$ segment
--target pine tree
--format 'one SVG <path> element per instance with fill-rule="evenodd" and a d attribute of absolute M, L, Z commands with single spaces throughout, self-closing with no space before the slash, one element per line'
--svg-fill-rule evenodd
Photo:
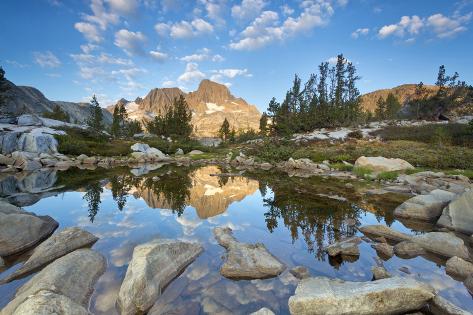
<path fill-rule="evenodd" d="M 6 104 L 7 96 L 4 94 L 9 90 L 7 81 L 8 82 L 5 76 L 5 72 L 3 68 L 0 65 L 0 111 L 3 111 L 6 106 Z"/>
<path fill-rule="evenodd" d="M 377 120 L 385 120 L 386 118 L 386 104 L 383 98 L 380 96 L 376 104 L 375 116 Z"/>
<path fill-rule="evenodd" d="M 219 136 L 225 143 L 228 139 L 229 141 L 230 133 L 230 125 L 227 119 L 225 118 L 219 130 Z"/>
<path fill-rule="evenodd" d="M 398 99 L 391 93 L 389 93 L 386 99 L 385 104 L 385 111 L 386 115 L 385 115 L 387 119 L 394 119 L 398 116 L 399 112 L 401 109 L 401 105 Z"/>
<path fill-rule="evenodd" d="M 263 112 L 263 113 L 260 119 L 259 125 L 260 133 L 265 136 L 266 134 L 267 136 L 267 131 L 268 117 L 266 113 L 267 112 Z"/>
<path fill-rule="evenodd" d="M 116 105 L 113 112 L 113 117 L 111 129 L 111 133 L 114 137 L 118 137 L 120 132 L 120 119 L 119 108 L 120 104 Z"/>
<path fill-rule="evenodd" d="M 98 101 L 97 100 L 95 95 L 94 94 L 90 102 L 91 107 L 91 115 L 88 121 L 88 124 L 90 128 L 94 131 L 98 133 L 101 133 L 103 129 L 103 113 Z"/>

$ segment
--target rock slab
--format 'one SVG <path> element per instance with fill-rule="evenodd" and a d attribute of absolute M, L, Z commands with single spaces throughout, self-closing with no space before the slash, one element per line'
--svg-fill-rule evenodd
<path fill-rule="evenodd" d="M 420 195 L 410 198 L 395 209 L 394 214 L 397 217 L 409 219 L 432 221 L 437 220 L 440 216 L 444 207 L 452 200 L 456 197 L 456 194 L 447 191 L 436 189 L 426 195 Z"/>
<path fill-rule="evenodd" d="M 327 253 L 328 251 L 329 256 L 346 255 L 353 256 L 357 256 L 360 254 L 358 246 L 359 243 L 361 243 L 361 238 L 357 237 L 351 237 L 335 243 L 330 245 L 326 248 Z"/>
<path fill-rule="evenodd" d="M 419 245 L 426 250 L 433 253 L 441 255 L 445 257 L 450 257 L 457 256 L 463 259 L 469 260 L 469 252 L 467 247 L 462 239 L 456 236 L 451 233 L 443 232 L 432 232 L 419 235 L 414 235 L 411 241 Z"/>
<path fill-rule="evenodd" d="M 458 198 L 454 200 L 444 209 L 442 214 L 437 223 L 438 226 L 444 227 L 467 234 L 473 234 L 473 189 L 470 190 L 461 194 Z"/>
<path fill-rule="evenodd" d="M 324 277 L 317 277 L 302 280 L 299 284 L 294 295 L 289 298 L 289 309 L 291 314 L 306 315 L 338 315 L 353 314 L 364 315 L 387 314 L 401 314 L 418 310 L 434 297 L 434 289 L 427 285 L 410 278 L 404 278 L 396 277 L 367 282 L 352 282 L 335 279 L 331 279 Z"/>
<path fill-rule="evenodd" d="M 396 159 L 381 157 L 382 156 L 376 157 L 368 157 L 362 156 L 357 159 L 355 163 L 355 167 L 362 167 L 370 169 L 375 172 L 385 172 L 406 170 L 415 168 L 412 165 L 406 161 L 401 159 Z"/>
<path fill-rule="evenodd" d="M 285 265 L 283 264 L 268 251 L 264 245 L 260 243 L 252 244 L 240 243 L 233 237 L 231 228 L 216 227 L 214 230 L 215 237 L 220 245 L 227 249 L 226 259 L 220 271 L 223 276 L 228 278 L 243 279 L 261 279 L 274 277 L 282 273 L 285 269 Z"/>
<path fill-rule="evenodd" d="M 202 251 L 202 245 L 195 243 L 185 242 L 167 239 L 156 239 L 147 243 L 135 247 L 132 258 L 129 264 L 125 277 L 119 291 L 117 303 L 121 314 L 142 314 L 147 312 L 154 304 L 161 294 L 163 289 L 191 263 L 199 256 Z"/>
<path fill-rule="evenodd" d="M 92 234 L 77 227 L 73 227 L 71 228 L 67 228 L 60 232 L 50 237 L 34 249 L 32 254 L 26 262 L 22 266 L 22 267 L 4 279 L 0 281 L 0 283 L 6 283 L 18 278 L 46 265 L 51 262 L 77 249 L 78 249 L 90 246 L 99 239 Z"/>

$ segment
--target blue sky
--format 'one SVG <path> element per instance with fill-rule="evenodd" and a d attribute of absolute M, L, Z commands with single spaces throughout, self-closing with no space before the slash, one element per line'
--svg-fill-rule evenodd
<path fill-rule="evenodd" d="M 209 78 L 228 85 L 236 96 L 240 96 L 264 110 L 271 96 L 282 98 L 296 72 L 305 80 L 322 61 L 329 60 L 341 52 L 356 65 L 360 76 L 359 88 L 363 93 L 382 88 L 389 88 L 403 83 L 434 82 L 439 64 L 445 64 L 448 72 L 458 71 L 462 79 L 473 84 L 473 33 L 470 29 L 473 16 L 473 0 L 448 1 L 444 0 L 410 0 L 390 1 L 368 0 L 306 0 L 284 1 L 250 0 L 1 0 L 0 5 L 0 63 L 7 72 L 7 78 L 17 84 L 37 87 L 51 100 L 86 101 L 96 93 L 102 105 L 106 106 L 123 97 L 132 100 L 138 96 L 144 96 L 151 88 L 177 86 L 187 91 L 194 90 L 201 79 Z"/>

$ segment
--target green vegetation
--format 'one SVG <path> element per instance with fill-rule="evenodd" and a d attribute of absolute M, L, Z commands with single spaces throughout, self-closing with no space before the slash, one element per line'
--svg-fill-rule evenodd
<path fill-rule="evenodd" d="M 397 118 L 400 110 L 401 109 L 401 105 L 398 99 L 391 93 L 389 93 L 385 101 L 381 96 L 378 100 L 375 115 L 376 119 L 381 120 L 391 120 Z"/>
<path fill-rule="evenodd" d="M 399 175 L 399 172 L 397 171 L 391 171 L 389 172 L 382 172 L 378 174 L 376 178 L 379 180 L 381 180 L 392 181 L 397 179 Z"/>
<path fill-rule="evenodd" d="M 339 163 L 334 163 L 330 165 L 333 168 L 340 171 L 352 171 L 354 167 L 354 166 L 350 164 L 341 163 L 337 162 Z"/>
<path fill-rule="evenodd" d="M 365 167 L 354 167 L 352 171 L 357 177 L 364 178 L 368 177 L 368 175 L 370 175 L 374 172 L 370 169 Z"/>
<path fill-rule="evenodd" d="M 268 133 L 269 126 L 268 123 L 268 116 L 266 112 L 263 112 L 261 117 L 260 119 L 259 126 L 260 134 L 264 136 L 266 136 Z"/>
<path fill-rule="evenodd" d="M 373 135 L 379 136 L 385 140 L 406 140 L 439 145 L 447 145 L 464 146 L 473 148 L 473 132 L 471 132 L 468 126 L 463 124 L 454 124 L 450 123 L 443 125 L 437 125 L 433 124 L 421 126 L 409 126 L 403 127 L 393 126 L 389 126 L 381 130 L 374 132 Z"/>
<path fill-rule="evenodd" d="M 228 118 L 225 118 L 219 130 L 218 134 L 220 138 L 221 138 L 223 142 L 227 142 L 230 138 L 231 134 L 230 125 L 227 119 Z"/>
<path fill-rule="evenodd" d="M 128 119 L 128 116 L 124 102 L 119 102 L 114 108 L 112 125 L 111 128 L 111 133 L 115 138 L 124 137 L 131 137 L 135 134 L 143 132 L 141 125 L 138 121 Z"/>
<path fill-rule="evenodd" d="M 279 104 L 274 97 L 269 103 L 267 113 L 272 122 L 270 130 L 272 134 L 281 135 L 287 135 L 298 132 L 310 131 L 316 128 L 344 126 L 355 124 L 362 118 L 363 114 L 360 108 L 360 94 L 355 83 L 360 79 L 357 75 L 355 66 L 340 54 L 334 67 L 329 68 L 329 62 L 323 62 L 319 67 L 319 75 L 312 74 L 309 79 L 303 86 L 300 78 L 295 74 L 292 88 L 287 91 L 284 101 Z"/>
<path fill-rule="evenodd" d="M 191 122 L 192 114 L 185 99 L 182 95 L 180 97 L 175 99 L 171 108 L 167 108 L 164 114 L 157 115 L 153 120 L 146 124 L 146 128 L 150 133 L 161 136 L 183 139 L 189 139 L 193 129 Z"/>
<path fill-rule="evenodd" d="M 87 124 L 92 131 L 98 136 L 102 134 L 103 128 L 103 115 L 102 110 L 97 100 L 95 95 L 93 95 L 93 97 L 90 102 L 90 103 L 92 107 L 91 115 L 88 121 L 87 120 Z"/>
<path fill-rule="evenodd" d="M 8 90 L 8 86 L 7 82 L 8 82 L 5 76 L 5 72 L 4 70 L 0 65 L 0 110 L 3 110 L 6 104 L 7 97 L 4 93 Z"/>
<path fill-rule="evenodd" d="M 59 105 L 56 105 L 53 109 L 53 111 L 51 112 L 44 112 L 42 115 L 43 117 L 57 120 L 66 122 L 70 122 L 70 116 L 64 111 L 63 111 Z"/>

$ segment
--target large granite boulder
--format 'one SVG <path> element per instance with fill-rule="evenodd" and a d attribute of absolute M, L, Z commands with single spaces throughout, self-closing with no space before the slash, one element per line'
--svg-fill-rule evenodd
<path fill-rule="evenodd" d="M 70 228 L 67 228 L 60 232 L 50 237 L 34 249 L 32 254 L 24 264 L 17 270 L 2 280 L 0 280 L 0 283 L 6 283 L 23 276 L 37 269 L 42 267 L 59 258 L 77 249 L 88 247 L 95 243 L 99 239 L 92 234 L 77 227 Z"/>
<path fill-rule="evenodd" d="M 197 243 L 192 243 L 166 239 L 158 239 L 135 247 L 132 259 L 129 264 L 125 277 L 119 291 L 117 303 L 121 314 L 142 314 L 147 312 L 154 304 L 161 294 L 163 289 L 189 265 L 202 251 L 202 246 Z"/>
<path fill-rule="evenodd" d="M 396 256 L 406 259 L 408 259 L 416 257 L 425 254 L 425 251 L 423 247 L 417 243 L 410 241 L 404 241 L 395 245 L 393 249 Z"/>
<path fill-rule="evenodd" d="M 473 274 L 473 264 L 470 262 L 466 261 L 463 259 L 456 256 L 455 256 L 446 261 L 446 273 L 454 277 L 460 278 L 462 280 L 466 278 L 471 274 Z"/>
<path fill-rule="evenodd" d="M 20 137 L 18 141 L 17 150 L 22 151 L 36 153 L 41 153 L 54 154 L 58 152 L 57 149 L 58 143 L 54 136 L 50 134 L 38 133 L 23 133 Z"/>
<path fill-rule="evenodd" d="M 28 114 L 22 114 L 24 115 L 20 115 L 17 119 L 17 125 L 20 126 L 42 126 L 43 124 L 42 120 L 37 116 L 36 115 Z"/>
<path fill-rule="evenodd" d="M 65 315 L 91 315 L 84 306 L 78 304 L 68 297 L 63 295 L 57 294 L 52 291 L 46 290 L 42 290 L 26 298 L 26 300 L 17 307 L 13 313 L 13 315 L 58 315 L 58 314 Z"/>
<path fill-rule="evenodd" d="M 150 146 L 148 144 L 140 143 L 136 143 L 131 146 L 131 150 L 134 152 L 141 152 L 146 153 L 149 148 L 150 150 Z"/>
<path fill-rule="evenodd" d="M 452 200 L 457 196 L 454 193 L 437 189 L 426 195 L 420 195 L 410 198 L 395 209 L 394 214 L 397 217 L 409 219 L 432 221 L 438 219 L 442 213 L 443 208 Z"/>
<path fill-rule="evenodd" d="M 17 150 L 18 140 L 21 134 L 21 132 L 9 131 L 7 132 L 2 132 L 0 133 L 1 153 L 4 154 L 9 154 Z"/>
<path fill-rule="evenodd" d="M 473 234 L 473 188 L 472 190 L 467 191 L 462 194 L 456 199 L 451 202 L 443 211 L 442 215 L 437 222 L 437 225 L 468 234 Z"/>
<path fill-rule="evenodd" d="M 395 277 L 366 282 L 352 282 L 335 279 L 331 279 L 324 277 L 317 277 L 302 280 L 297 287 L 295 295 L 290 297 L 289 302 L 289 309 L 291 314 L 306 315 L 310 314 L 333 315 L 355 314 L 359 315 L 396 314 L 402 314 L 417 310 L 424 306 L 428 301 L 434 297 L 434 289 L 427 285 L 410 278 L 405 278 Z"/>
<path fill-rule="evenodd" d="M 231 228 L 217 227 L 214 230 L 214 234 L 219 244 L 227 250 L 226 258 L 220 272 L 224 277 L 238 279 L 258 279 L 274 277 L 282 273 L 285 269 L 285 265 L 283 264 L 268 251 L 262 243 L 252 244 L 240 243 L 233 237 Z"/>
<path fill-rule="evenodd" d="M 409 188 L 411 192 L 418 194 L 427 194 L 434 190 L 438 189 L 460 194 L 470 187 L 470 182 L 468 177 L 460 175 L 450 175 L 440 172 L 425 171 L 409 175 L 401 175 L 397 178 L 400 182 Z"/>
<path fill-rule="evenodd" d="M 462 309 L 439 295 L 436 295 L 433 299 L 429 301 L 428 306 L 428 308 L 431 314 L 436 315 L 471 315 L 471 313 L 467 311 Z"/>
<path fill-rule="evenodd" d="M 430 232 L 420 235 L 416 235 L 412 237 L 412 242 L 416 243 L 426 250 L 433 253 L 441 255 L 445 257 L 450 257 L 457 256 L 463 259 L 469 260 L 469 252 L 467 247 L 462 239 L 458 237 L 451 233 L 441 232 Z"/>
<path fill-rule="evenodd" d="M 2 315 L 17 314 L 22 314 L 17 309 L 24 303 L 33 296 L 44 290 L 51 291 L 55 294 L 63 296 L 82 306 L 83 308 L 87 308 L 94 285 L 99 276 L 103 274 L 106 264 L 105 258 L 100 254 L 89 249 L 80 249 L 58 259 L 43 269 L 17 290 L 13 300 L 8 303 L 2 311 Z M 66 303 L 71 306 L 70 301 Z M 41 301 L 44 297 L 39 297 Z M 57 305 L 53 307 L 62 307 Z M 61 298 L 62 301 L 66 300 Z"/>
<path fill-rule="evenodd" d="M 58 224 L 55 220 L 48 216 L 37 216 L 32 213 L 27 212 L 13 206 L 6 207 L 0 207 L 0 256 L 8 256 L 25 251 L 51 235 L 58 226 Z"/>
<path fill-rule="evenodd" d="M 366 225 L 368 226 L 363 226 L 358 229 L 366 236 L 374 240 L 379 237 L 384 237 L 384 238 L 392 241 L 399 242 L 411 239 L 411 236 L 397 231 L 391 228 L 384 225 Z"/>
<path fill-rule="evenodd" d="M 361 167 L 369 169 L 375 172 L 380 172 L 399 171 L 403 170 L 414 169 L 412 165 L 406 161 L 401 159 L 396 159 L 380 157 L 370 157 L 360 156 L 355 162 L 355 167 Z"/>

